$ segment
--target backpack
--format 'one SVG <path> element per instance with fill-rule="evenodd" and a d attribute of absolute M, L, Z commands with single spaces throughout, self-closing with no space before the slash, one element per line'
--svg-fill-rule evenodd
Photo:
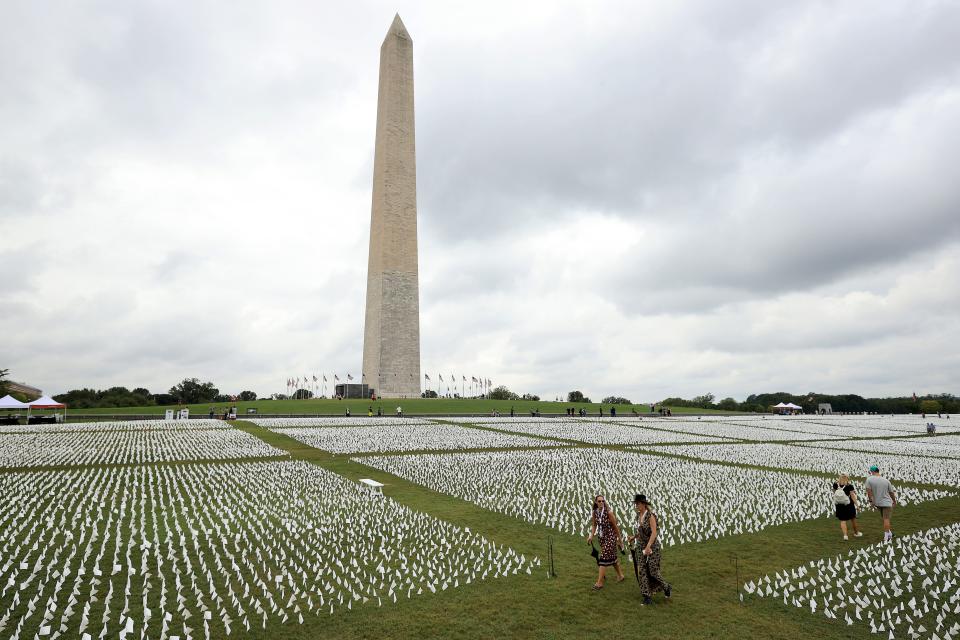
<path fill-rule="evenodd" d="M 850 504 L 850 499 L 844 490 L 844 487 L 838 485 L 838 488 L 834 491 L 833 496 L 834 503 L 837 505 L 841 505 L 845 506 Z"/>

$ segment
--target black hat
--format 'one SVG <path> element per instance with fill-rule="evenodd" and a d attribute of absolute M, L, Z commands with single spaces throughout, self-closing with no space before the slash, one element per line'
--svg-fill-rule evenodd
<path fill-rule="evenodd" d="M 644 494 L 638 494 L 635 494 L 634 503 L 642 503 L 646 505 L 650 504 Z"/>

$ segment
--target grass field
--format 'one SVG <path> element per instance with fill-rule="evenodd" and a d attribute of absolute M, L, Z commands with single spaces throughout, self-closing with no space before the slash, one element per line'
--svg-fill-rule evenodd
<path fill-rule="evenodd" d="M 387 399 L 373 403 L 367 400 L 312 399 L 308 400 L 261 400 L 249 402 L 223 403 L 210 403 L 187 405 L 193 415 L 206 415 L 212 407 L 219 416 L 230 406 L 237 406 L 239 415 L 246 415 L 248 408 L 256 408 L 259 414 L 294 414 L 342 416 L 348 408 L 353 416 L 365 415 L 371 406 L 375 414 L 380 408 L 385 416 L 394 414 L 399 404 L 406 415 L 488 415 L 495 411 L 507 416 L 512 406 L 518 415 L 529 415 L 530 411 L 539 409 L 542 414 L 563 414 L 568 407 L 585 408 L 590 415 L 597 416 L 601 407 L 607 416 L 611 406 L 597 403 L 578 403 L 486 400 L 480 399 L 417 399 Z M 165 410 L 180 408 L 174 405 L 157 406 L 83 409 L 69 409 L 67 415 L 101 414 L 118 415 L 163 415 Z M 646 415 L 650 409 L 650 404 L 635 405 L 615 405 L 619 415 L 632 415 L 633 410 Z M 727 412 L 683 407 L 672 408 L 673 413 L 723 414 Z"/>
<path fill-rule="evenodd" d="M 601 592 L 590 590 L 597 571 L 584 539 L 426 488 L 363 463 L 364 455 L 336 455 L 310 446 L 292 437 L 296 431 L 267 428 L 242 420 L 232 425 L 296 460 L 309 463 L 351 481 L 369 477 L 385 483 L 384 494 L 401 505 L 468 530 L 543 563 L 532 573 L 481 581 L 448 590 L 378 606 L 374 601 L 329 615 L 305 615 L 303 623 L 271 621 L 265 630 L 256 624 L 248 631 L 234 628 L 233 637 L 290 640 L 323 637 L 379 638 L 564 638 L 642 636 L 657 638 L 859 638 L 871 636 L 869 628 L 861 622 L 850 626 L 771 599 L 740 601 L 742 584 L 772 572 L 802 565 L 812 560 L 877 543 L 881 536 L 879 517 L 875 512 L 864 513 L 860 520 L 865 537 L 843 542 L 835 519 L 822 517 L 768 527 L 759 532 L 665 547 L 663 573 L 675 588 L 672 601 L 657 595 L 653 606 L 642 607 L 628 556 L 623 563 L 628 580 L 617 585 L 611 578 Z M 954 496 L 898 508 L 894 514 L 897 536 L 960 521 L 960 497 Z M 552 445 L 627 453 L 627 446 L 580 443 L 560 439 Z M 552 539 L 556 577 L 547 576 L 547 539 Z M 790 471 L 800 477 L 822 478 L 826 486 L 829 475 L 812 471 Z M 9 606 L 13 593 L 4 592 L 0 600 L 0 613 Z M 132 593 L 131 615 L 139 616 L 136 586 Z M 229 464 L 263 464 L 253 457 L 247 462 L 235 460 Z M 918 488 L 957 489 L 952 487 L 911 484 Z M 758 466 L 721 463 L 733 469 Z M 221 462 L 205 460 L 199 464 L 220 467 Z M 737 425 L 730 424 L 730 437 L 737 437 Z M 105 467 L 97 464 L 77 467 L 92 470 Z M 23 473 L 23 466 L 0 473 Z M 789 487 L 770 487 L 770 491 L 791 491 Z M 624 514 L 629 506 L 617 504 L 618 513 Z M 700 513 L 704 506 L 691 504 L 691 509 Z M 196 623 L 194 637 L 204 638 Z M 280 521 L 271 521 L 271 527 L 282 529 Z M 425 450 L 404 456 L 434 453 Z M 111 626 L 109 635 L 116 637 L 117 630 Z M 1 448 L 7 434 L 0 433 Z M 475 428 L 497 430 L 481 424 Z"/>

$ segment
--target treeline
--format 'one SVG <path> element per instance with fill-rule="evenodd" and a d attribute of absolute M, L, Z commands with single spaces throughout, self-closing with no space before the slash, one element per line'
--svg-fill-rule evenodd
<path fill-rule="evenodd" d="M 747 412 L 768 412 L 772 406 L 781 403 L 791 403 L 801 406 L 805 413 L 816 413 L 820 404 L 829 404 L 834 413 L 870 413 L 893 414 L 920 413 L 960 413 L 960 398 L 951 394 L 931 394 L 915 397 L 866 398 L 853 394 L 830 395 L 813 392 L 801 395 L 784 392 L 752 394 L 741 402 L 729 397 L 716 402 L 714 395 L 709 393 L 692 399 L 674 398 L 666 398 L 660 404 L 673 407 L 689 407 Z"/>
<path fill-rule="evenodd" d="M 222 394 L 213 382 L 202 382 L 196 378 L 187 378 L 164 393 L 154 394 L 141 386 L 132 390 L 122 386 L 101 390 L 87 388 L 71 390 L 65 393 L 54 396 L 55 400 L 76 409 L 91 408 L 106 408 L 209 403 L 257 400 L 257 394 L 252 391 L 243 391 L 235 395 Z"/>
<path fill-rule="evenodd" d="M 501 385 L 493 389 L 486 394 L 486 399 L 499 400 L 521 400 L 540 401 L 540 397 L 538 395 L 530 394 L 517 394 L 505 386 Z"/>

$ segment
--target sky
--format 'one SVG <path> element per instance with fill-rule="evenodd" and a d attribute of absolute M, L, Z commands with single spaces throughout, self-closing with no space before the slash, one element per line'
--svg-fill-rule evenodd
<path fill-rule="evenodd" d="M 380 43 L 398 11 L 414 41 L 422 370 L 431 375 L 476 377 L 551 399 L 577 388 L 596 400 L 612 394 L 640 402 L 712 393 L 718 398 L 776 391 L 894 395 L 960 392 L 960 3 L 949 1 L 769 2 L 765 0 L 617 2 L 328 2 L 288 0 L 172 3 L 136 0 L 73 3 L 9 0 L 0 3 L 0 369 L 53 395 L 73 388 L 142 387 L 161 393 L 188 376 L 212 381 L 224 392 L 283 393 L 289 376 L 360 374 Z"/>

